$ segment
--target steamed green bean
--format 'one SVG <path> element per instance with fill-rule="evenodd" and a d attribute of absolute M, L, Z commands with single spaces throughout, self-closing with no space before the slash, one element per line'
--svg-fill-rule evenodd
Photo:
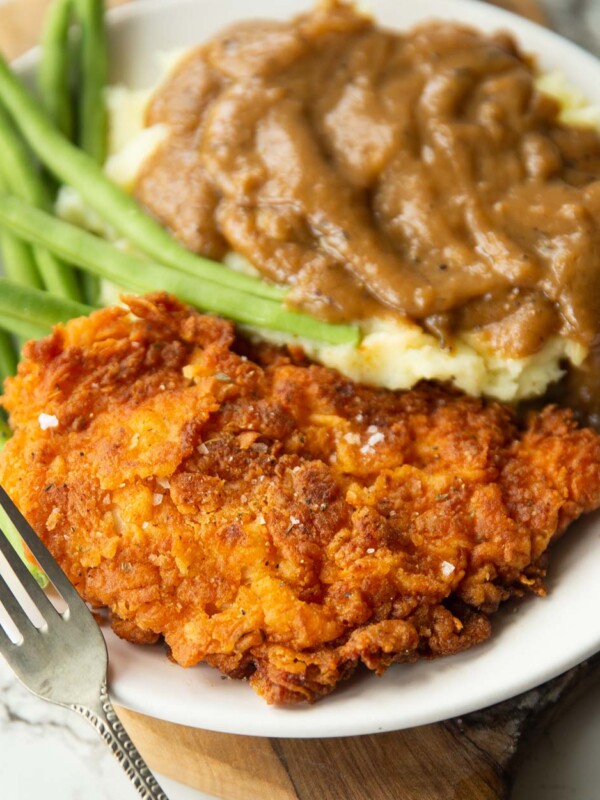
<path fill-rule="evenodd" d="M 104 93 L 107 81 L 108 62 L 103 0 L 74 0 L 80 28 L 80 87 L 78 100 L 79 112 L 78 145 L 101 167 L 107 158 L 107 143 L 108 123 Z M 84 296 L 87 302 L 96 304 L 100 291 L 100 283 L 97 277 L 88 273 L 82 275 Z"/>
<path fill-rule="evenodd" d="M 43 287 L 33 255 L 31 246 L 18 238 L 8 231 L 2 230 L 0 234 L 0 261 L 2 262 L 5 274 L 13 281 L 23 286 L 39 289 Z"/>
<path fill-rule="evenodd" d="M 39 566 L 31 561 L 26 555 L 23 541 L 16 528 L 2 507 L 0 507 L 0 535 L 4 534 L 25 565 L 42 588 L 46 588 L 49 582 L 47 577 L 44 572 L 40 570 Z"/>
<path fill-rule="evenodd" d="M 107 136 L 108 128 L 106 107 L 104 93 L 107 81 L 108 63 L 103 0 L 74 0 L 74 5 L 81 32 L 80 57 L 80 83 L 78 144 L 87 153 L 100 165 L 104 164 L 107 154 Z"/>
<path fill-rule="evenodd" d="M 101 168 L 89 155 L 77 149 L 59 132 L 11 71 L 6 62 L 0 57 L 0 97 L 24 136 L 43 164 L 61 180 L 77 190 L 85 202 L 136 248 L 163 264 L 213 284 L 247 293 L 249 303 L 253 297 L 281 300 L 285 294 L 283 290 L 256 278 L 238 273 L 222 265 L 193 254 L 173 239 L 166 230 L 144 212 L 133 199 L 106 177 Z M 213 289 L 207 286 L 207 293 Z"/>
<path fill-rule="evenodd" d="M 241 323 L 272 329 L 310 339 L 334 344 L 358 342 L 358 330 L 352 326 L 328 324 L 304 314 L 288 311 L 275 301 L 249 295 L 231 288 L 214 284 L 205 285 L 197 279 L 119 249 L 110 243 L 74 226 L 55 218 L 12 197 L 0 196 L 0 225 L 28 241 L 46 248 L 73 263 L 124 288 L 138 292 L 164 290 L 205 311 L 223 315 Z"/>
<path fill-rule="evenodd" d="M 4 415 L 5 413 L 3 410 L 0 414 L 0 452 L 6 442 L 10 438 L 11 432 Z"/>
<path fill-rule="evenodd" d="M 8 115 L 0 103 L 0 184 L 22 199 L 45 210 L 50 210 L 52 205 L 44 182 L 32 161 L 32 157 L 21 140 Z M 81 296 L 75 273 L 71 267 L 63 263 L 52 254 L 39 248 L 33 248 L 33 259 L 36 263 L 29 272 L 29 279 L 22 282 L 32 286 L 45 287 L 50 291 L 60 296 L 77 301 Z M 7 274 L 17 280 L 13 272 L 7 263 Z M 33 281 L 33 272 L 38 273 L 37 281 Z"/>
<path fill-rule="evenodd" d="M 70 80 L 70 55 L 69 30 L 72 13 L 72 0 L 55 0 L 50 5 L 45 18 L 41 42 L 40 66 L 38 72 L 38 85 L 40 98 L 49 116 L 64 135 L 73 139 L 74 127 Z"/>
<path fill-rule="evenodd" d="M 4 277 L 0 277 L 0 326 L 4 319 L 15 319 L 42 329 L 48 329 L 58 322 L 65 322 L 73 318 L 91 313 L 93 309 L 83 304 L 63 299 L 41 290 L 21 286 Z M 44 214 L 36 210 L 36 213 Z"/>
<path fill-rule="evenodd" d="M 18 361 L 16 350 L 11 336 L 4 331 L 0 331 L 0 395 L 2 391 L 2 382 L 8 377 L 15 374 Z"/>
<path fill-rule="evenodd" d="M 0 311 L 0 331 L 8 333 L 17 337 L 18 349 L 19 351 L 26 342 L 32 339 L 39 339 L 47 335 L 51 332 L 51 325 L 38 325 L 10 315 L 4 311 Z"/>

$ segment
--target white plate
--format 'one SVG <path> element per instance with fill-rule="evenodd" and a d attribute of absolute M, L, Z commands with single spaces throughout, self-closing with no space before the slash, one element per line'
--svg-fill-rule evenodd
<path fill-rule="evenodd" d="M 497 616 L 491 641 L 460 656 L 391 668 L 382 679 L 362 673 L 312 707 L 269 708 L 246 683 L 223 679 L 218 672 L 203 665 L 185 670 L 168 662 L 161 647 L 143 648 L 125 643 L 106 630 L 111 665 L 110 680 L 112 696 L 117 703 L 152 716 L 190 726 L 241 734 L 278 737 L 324 737 L 375 733 L 424 724 L 467 713 L 513 696 L 556 676 L 600 649 L 600 626 L 597 611 L 600 607 L 600 521 L 598 515 L 572 527 L 563 541 L 554 549 L 547 600 L 532 599 Z M 309 0 L 204 0 L 149 0 L 120 8 L 111 15 L 112 79 L 143 87 L 154 81 L 158 73 L 156 52 L 200 43 L 230 21 L 250 16 L 285 18 L 308 7 Z M 547 30 L 490 6 L 465 0 L 422 0 L 412 3 L 395 0 L 370 0 L 369 5 L 381 23 L 400 28 L 431 17 L 456 19 L 488 31 L 501 28 L 513 31 L 524 48 L 537 55 L 543 70 L 559 69 L 593 101 L 600 103 L 600 63 L 590 55 Z M 17 67 L 26 77 L 38 58 L 34 51 L 21 59 Z"/>

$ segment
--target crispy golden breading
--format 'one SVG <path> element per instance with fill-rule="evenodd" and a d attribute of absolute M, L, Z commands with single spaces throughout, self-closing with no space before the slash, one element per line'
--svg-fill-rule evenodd
<path fill-rule="evenodd" d="M 361 662 L 380 674 L 394 662 L 456 653 L 489 637 L 489 616 L 503 600 L 528 588 L 543 594 L 544 554 L 550 541 L 576 517 L 600 505 L 600 438 L 590 430 L 577 430 L 568 412 L 549 407 L 520 430 L 511 410 L 432 385 L 397 393 L 358 386 L 335 372 L 303 362 L 300 355 L 236 341 L 230 323 L 193 312 L 165 295 L 127 299 L 134 316 L 116 307 L 70 323 L 42 341 L 29 344 L 17 378 L 7 381 L 5 401 L 15 433 L 0 457 L 0 479 L 88 602 L 111 609 L 114 631 L 131 641 L 145 643 L 163 636 L 174 660 L 186 667 L 205 661 L 233 677 L 246 677 L 270 703 L 311 701 L 330 691 Z M 40 413 L 56 417 L 57 426 L 41 430 Z"/>

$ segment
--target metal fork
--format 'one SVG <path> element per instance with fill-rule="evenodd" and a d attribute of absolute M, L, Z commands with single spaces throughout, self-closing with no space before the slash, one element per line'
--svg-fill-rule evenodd
<path fill-rule="evenodd" d="M 130 739 L 113 708 L 107 692 L 106 679 L 108 657 L 104 639 L 94 618 L 66 576 L 12 501 L 0 485 L 0 504 L 47 576 L 66 604 L 66 610 L 59 613 L 30 573 L 0 529 L 0 549 L 29 599 L 37 609 L 43 620 L 39 627 L 33 624 L 23 607 L 24 598 L 16 595 L 0 572 L 0 602 L 20 634 L 21 641 L 15 643 L 0 625 L 0 652 L 23 685 L 39 697 L 77 712 L 93 725 L 119 761 L 141 797 L 162 800 L 168 799 Z"/>

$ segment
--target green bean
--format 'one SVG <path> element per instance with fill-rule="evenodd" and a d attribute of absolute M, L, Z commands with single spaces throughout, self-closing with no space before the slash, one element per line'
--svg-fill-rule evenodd
<path fill-rule="evenodd" d="M 0 507 L 0 535 L 4 534 L 18 554 L 21 559 L 42 588 L 46 587 L 48 583 L 47 576 L 40 570 L 38 565 L 34 563 L 27 557 L 22 539 L 6 513 L 2 507 Z M 4 410 L 0 409 L 0 453 L 10 438 L 12 433 L 6 419 Z M 0 342 L 5 335 L 0 332 Z M 11 374 L 15 371 L 13 368 Z"/>
<path fill-rule="evenodd" d="M 101 288 L 100 283 L 100 279 L 88 272 L 81 272 L 80 277 L 81 293 L 85 302 L 90 305 L 95 306 L 99 304 L 100 294 Z"/>
<path fill-rule="evenodd" d="M 44 588 L 48 585 L 48 579 L 44 572 L 27 556 L 23 542 L 18 532 L 8 516 L 4 510 L 0 505 L 0 535 L 4 535 L 11 544 L 23 562 L 41 587 Z M 4 411 L 0 408 L 0 453 L 12 435 L 9 425 L 7 424 Z"/>
<path fill-rule="evenodd" d="M 0 535 L 4 534 L 18 554 L 23 562 L 32 572 L 38 581 L 43 586 L 47 585 L 47 578 L 46 583 L 40 582 L 38 577 L 33 570 L 40 574 L 39 569 L 33 565 L 26 557 L 22 540 L 8 516 L 2 507 L 0 507 Z M 0 453 L 11 436 L 11 431 L 5 419 L 4 411 L 0 410 Z"/>
<path fill-rule="evenodd" d="M 5 413 L 2 409 L 0 412 L 0 453 L 10 436 L 11 436 L 11 432 L 5 417 Z"/>
<path fill-rule="evenodd" d="M 14 344 L 10 335 L 3 331 L 0 331 L 0 395 L 2 391 L 2 384 L 7 377 L 15 374 L 18 361 L 18 359 Z"/>
<path fill-rule="evenodd" d="M 104 0 L 74 0 L 81 33 L 80 60 L 79 134 L 78 143 L 82 150 L 88 153 L 99 165 L 103 165 L 107 156 L 107 142 L 108 124 L 104 92 L 107 81 L 108 65 L 106 35 L 104 20 Z M 84 296 L 88 303 L 97 304 L 100 290 L 99 278 L 89 273 L 84 273 L 82 277 Z"/>
<path fill-rule="evenodd" d="M 26 554 L 24 544 L 20 535 L 3 508 L 0 507 L 0 535 L 4 534 L 25 565 L 39 584 L 41 588 L 46 588 L 49 582 L 48 578 L 38 565 L 31 560 Z"/>
<path fill-rule="evenodd" d="M 66 264 L 49 251 L 43 248 L 35 247 L 34 253 L 45 288 L 50 292 L 61 297 L 78 302 L 82 300 L 82 293 L 75 272 L 72 267 Z"/>
<path fill-rule="evenodd" d="M 72 318 L 87 315 L 94 310 L 88 306 L 59 298 L 44 291 L 20 286 L 5 278 L 0 278 L 0 324 L 4 324 L 1 320 L 7 320 L 6 327 L 12 319 L 19 320 L 41 329 L 46 329 L 59 322 L 65 322 Z"/>
<path fill-rule="evenodd" d="M 0 185 L 6 184 L 15 195 L 32 204 L 46 210 L 51 210 L 51 201 L 43 181 L 32 162 L 32 158 L 20 138 L 5 110 L 0 106 Z M 71 267 L 63 263 L 53 255 L 40 248 L 34 248 L 33 254 L 39 273 L 38 282 L 28 285 L 44 286 L 50 291 L 60 296 L 77 301 L 81 296 L 75 273 Z"/>
<path fill-rule="evenodd" d="M 222 265 L 191 253 L 171 237 L 168 232 L 142 210 L 134 200 L 105 176 L 101 168 L 89 156 L 72 145 L 55 127 L 13 74 L 4 60 L 0 58 L 0 97 L 24 136 L 43 164 L 61 180 L 76 189 L 87 204 L 134 246 L 159 262 L 213 284 L 231 288 L 248 293 L 247 302 L 253 302 L 253 297 L 281 300 L 286 292 L 257 278 L 238 273 Z"/>
<path fill-rule="evenodd" d="M 6 275 L 13 281 L 22 285 L 37 288 L 42 288 L 42 284 L 34 258 L 31 247 L 14 236 L 10 231 L 0 230 L 0 258 Z M 8 186 L 3 175 L 2 169 L 0 169 L 0 191 L 5 192 Z"/>
<path fill-rule="evenodd" d="M 5 274 L 14 282 L 24 286 L 41 289 L 42 285 L 31 247 L 9 232 L 2 230 L 0 234 L 0 255 Z"/>
<path fill-rule="evenodd" d="M 4 176 L 4 182 L 8 183 L 13 192 L 29 202 L 47 210 L 51 208 L 52 203 L 44 182 L 34 166 L 31 154 L 22 140 L 6 109 L 0 103 L 0 145 L 2 172 Z"/>
<path fill-rule="evenodd" d="M 48 335 L 51 331 L 51 325 L 38 325 L 10 315 L 3 311 L 0 314 L 0 331 L 12 334 L 17 337 L 19 353 L 24 344 L 31 339 L 39 339 Z"/>
<path fill-rule="evenodd" d="M 353 326 L 328 324 L 304 314 L 288 311 L 275 301 L 247 295 L 234 289 L 214 284 L 204 285 L 194 278 L 119 249 L 110 243 L 68 223 L 53 217 L 14 198 L 0 195 L 0 225 L 28 241 L 47 248 L 69 261 L 124 288 L 138 292 L 164 290 L 201 309 L 228 317 L 240 323 L 271 329 L 331 344 L 357 343 L 358 331 Z"/>
<path fill-rule="evenodd" d="M 107 117 L 104 93 L 107 81 L 108 62 L 103 0 L 74 0 L 75 8 L 81 31 L 80 64 L 79 132 L 78 140 L 79 146 L 93 158 L 100 165 L 104 164 L 107 154 Z"/>
<path fill-rule="evenodd" d="M 70 86 L 69 51 L 69 29 L 72 12 L 72 0 L 53 0 L 45 17 L 41 43 L 41 53 L 38 80 L 39 96 L 50 117 L 65 136 L 72 139 L 74 128 L 71 92 Z"/>

